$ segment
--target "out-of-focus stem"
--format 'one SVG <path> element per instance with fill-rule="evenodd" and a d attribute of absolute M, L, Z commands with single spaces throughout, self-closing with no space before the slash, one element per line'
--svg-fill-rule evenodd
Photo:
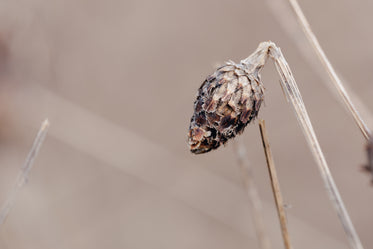
<path fill-rule="evenodd" d="M 10 211 L 14 204 L 16 196 L 19 191 L 24 185 L 27 181 L 28 176 L 31 169 L 32 169 L 33 163 L 38 153 L 47 133 L 49 125 L 48 118 L 42 124 L 34 141 L 33 144 L 17 178 L 14 186 L 10 192 L 8 197 L 5 202 L 0 212 L 0 227 L 4 223 Z"/>
<path fill-rule="evenodd" d="M 252 210 L 251 214 L 258 239 L 258 242 L 261 249 L 271 249 L 271 245 L 269 237 L 267 232 L 265 228 L 263 210 L 261 199 L 260 199 L 250 163 L 247 157 L 246 150 L 244 145 L 241 141 L 239 144 L 235 143 L 235 150 L 237 155 L 238 163 L 240 168 L 244 186 L 247 193 L 248 197 Z"/>

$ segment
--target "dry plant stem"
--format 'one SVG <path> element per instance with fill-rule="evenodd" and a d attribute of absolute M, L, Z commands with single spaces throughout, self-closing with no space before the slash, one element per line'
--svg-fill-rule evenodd
<path fill-rule="evenodd" d="M 24 163 L 18 176 L 17 176 L 15 184 L 11 191 L 2 208 L 0 212 L 0 227 L 4 223 L 10 211 L 14 204 L 15 198 L 17 194 L 22 187 L 27 181 L 28 176 L 31 169 L 32 169 L 33 163 L 44 140 L 49 126 L 49 122 L 47 118 L 42 124 L 35 139 L 30 151 Z"/>
<path fill-rule="evenodd" d="M 322 80 L 332 93 L 335 98 L 349 111 L 348 107 L 340 96 L 338 88 L 336 88 L 333 80 L 331 81 L 328 73 L 324 74 L 323 68 L 326 68 L 322 63 L 323 67 L 319 67 L 319 63 L 315 60 L 314 61 L 313 51 L 318 51 L 313 49 L 309 49 L 307 42 L 307 36 L 299 28 L 296 15 L 293 15 L 294 9 L 288 4 L 288 0 L 267 0 L 268 7 L 269 7 L 273 14 L 278 20 L 280 24 L 287 33 L 289 37 L 293 40 L 299 51 L 304 58 L 313 68 L 323 80 Z M 343 85 L 351 100 L 350 102 L 354 103 L 355 109 L 359 110 L 361 120 L 365 120 L 365 127 L 373 127 L 373 115 L 368 108 L 359 98 L 347 82 L 342 78 Z M 364 168 L 373 175 L 372 167 L 368 165 L 373 165 L 369 160 L 368 163 Z M 311 40 L 310 44 L 311 48 L 314 48 Z M 369 141 L 367 145 L 369 147 Z"/>
<path fill-rule="evenodd" d="M 274 60 L 277 71 L 280 74 L 282 87 L 286 93 L 288 101 L 290 101 L 294 108 L 298 120 L 300 124 L 310 148 L 317 163 L 328 194 L 341 222 L 351 247 L 355 249 L 362 249 L 363 247 L 358 236 L 349 216 L 338 190 L 330 171 L 316 136 L 298 88 L 289 66 L 284 57 L 280 49 L 273 43 L 267 41 L 268 55 Z"/>
<path fill-rule="evenodd" d="M 252 170 L 250 166 L 250 163 L 247 157 L 246 149 L 243 143 L 238 143 L 240 144 L 235 143 L 235 149 L 237 156 L 239 168 L 240 168 L 244 186 L 247 193 L 250 204 L 252 208 L 252 216 L 254 223 L 255 228 L 258 239 L 259 245 L 261 249 L 270 249 L 271 245 L 264 223 L 262 203 L 258 193 L 257 186 L 256 186 Z"/>
<path fill-rule="evenodd" d="M 297 0 L 289 0 L 290 3 L 298 19 L 307 38 L 311 44 L 321 62 L 326 69 L 332 81 L 340 96 L 342 97 L 343 101 L 352 115 L 355 121 L 366 139 L 368 140 L 372 133 L 371 132 L 366 123 L 362 118 L 355 106 L 352 102 L 341 80 L 338 76 L 328 59 L 320 45 L 316 37 L 312 31 L 309 24 L 298 3 Z"/>
<path fill-rule="evenodd" d="M 249 71 L 252 68 L 262 68 L 269 56 L 274 60 L 276 68 L 280 76 L 282 88 L 286 95 L 288 101 L 290 101 L 296 113 L 296 116 L 301 126 L 307 142 L 319 168 L 320 173 L 324 182 L 325 188 L 341 222 L 350 244 L 351 248 L 356 249 L 363 249 L 362 245 L 345 207 L 341 197 L 332 176 L 316 136 L 298 88 L 289 66 L 286 61 L 280 49 L 273 42 L 262 42 L 254 53 L 240 63 L 245 63 Z"/>
<path fill-rule="evenodd" d="M 334 87 L 334 83 L 330 79 L 329 74 L 324 74 L 324 69 L 319 68 L 319 62 L 314 59 L 314 54 L 311 43 L 309 49 L 307 42 L 307 38 L 299 27 L 296 15 L 293 16 L 294 12 L 292 8 L 288 3 L 288 0 L 266 0 L 268 6 L 284 30 L 293 41 L 297 47 L 299 51 L 306 61 L 322 79 L 335 98 L 343 104 L 345 108 L 349 111 L 347 105 L 345 105 L 343 100 L 340 96 L 338 90 Z M 359 98 L 350 86 L 346 80 L 341 77 L 344 87 L 355 107 L 359 112 L 362 118 L 365 122 L 368 127 L 373 127 L 373 115 L 369 109 Z"/>
<path fill-rule="evenodd" d="M 284 243 L 286 249 L 290 249 L 292 248 L 288 231 L 287 227 L 287 223 L 283 200 L 276 171 L 272 154 L 270 147 L 267 133 L 264 120 L 260 120 L 259 123 L 260 132 L 267 163 L 269 173 L 271 182 L 272 189 L 276 204 L 278 214 Z"/>

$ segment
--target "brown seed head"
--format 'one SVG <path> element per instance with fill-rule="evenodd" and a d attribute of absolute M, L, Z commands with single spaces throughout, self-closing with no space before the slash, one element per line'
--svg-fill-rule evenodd
<path fill-rule="evenodd" d="M 197 98 L 194 104 L 194 110 L 189 129 L 188 140 L 191 152 L 198 154 L 204 153 L 217 148 L 238 134 L 242 133 L 247 124 L 257 116 L 263 99 L 264 88 L 260 80 L 258 72 L 252 73 L 247 65 L 242 63 L 238 64 L 229 62 L 219 68 L 211 75 L 207 77 L 199 89 L 197 94 Z"/>

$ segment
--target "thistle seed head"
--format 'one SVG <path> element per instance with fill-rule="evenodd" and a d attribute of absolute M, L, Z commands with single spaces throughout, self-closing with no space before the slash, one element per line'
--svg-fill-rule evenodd
<path fill-rule="evenodd" d="M 257 117 L 263 98 L 264 88 L 261 82 L 259 72 L 261 67 L 254 70 L 244 63 L 235 64 L 234 62 L 229 62 L 220 67 L 211 75 L 207 77 L 199 89 L 197 94 L 197 98 L 194 104 L 194 110 L 189 129 L 188 140 L 191 152 L 198 154 L 205 153 L 217 148 L 238 134 L 241 134 L 248 123 Z"/>

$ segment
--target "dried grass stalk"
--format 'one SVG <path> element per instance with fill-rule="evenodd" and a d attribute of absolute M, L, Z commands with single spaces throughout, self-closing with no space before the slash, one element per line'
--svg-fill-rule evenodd
<path fill-rule="evenodd" d="M 243 60 L 238 64 L 224 66 L 226 67 L 229 73 L 228 77 L 222 77 L 221 80 L 215 81 L 219 77 L 214 74 L 207 79 L 202 85 L 198 93 L 189 131 L 189 144 L 192 152 L 197 153 L 205 153 L 220 146 L 220 144 L 224 144 L 230 139 L 241 133 L 246 125 L 258 115 L 260 105 L 255 105 L 262 102 L 262 91 L 258 90 L 262 87 L 260 72 L 269 57 L 273 59 L 277 70 L 280 76 L 282 88 L 286 95 L 287 99 L 292 105 L 314 158 L 318 166 L 327 192 L 341 222 L 352 248 L 357 249 L 363 248 L 359 238 L 351 221 L 332 176 L 316 136 L 298 88 L 289 66 L 286 61 L 280 49 L 272 42 L 261 42 L 253 54 Z M 234 75 L 238 76 L 242 75 L 245 80 L 238 84 L 234 80 Z M 210 115 L 217 115 L 216 119 L 207 117 Z M 218 69 L 218 76 L 219 72 L 223 67 Z M 247 117 L 253 117 L 250 119 L 244 119 Z M 232 97 L 237 95 L 237 98 L 234 97 L 232 102 Z M 237 121 L 241 119 L 241 124 Z M 245 90 L 248 94 L 244 94 Z M 234 95 L 238 92 L 242 93 Z M 242 122 L 242 118 L 246 121 Z"/>
<path fill-rule="evenodd" d="M 23 165 L 19 174 L 16 179 L 15 185 L 10 192 L 8 197 L 5 202 L 0 212 L 0 227 L 4 223 L 10 211 L 14 204 L 16 196 L 20 189 L 24 186 L 27 181 L 30 170 L 32 169 L 33 163 L 47 134 L 49 122 L 47 118 L 42 124 L 39 130 L 31 148 L 26 158 L 24 165 Z"/>
<path fill-rule="evenodd" d="M 276 68 L 280 76 L 282 87 L 286 94 L 288 100 L 293 105 L 295 112 L 311 151 L 318 165 L 327 192 L 341 222 L 351 247 L 355 249 L 362 249 L 363 247 L 358 236 L 349 216 L 338 190 L 330 171 L 316 136 L 298 88 L 289 66 L 284 57 L 280 49 L 272 42 L 264 42 L 258 47 L 264 47 L 270 57 L 274 60 Z"/>
<path fill-rule="evenodd" d="M 290 4 L 296 15 L 303 30 L 305 35 L 312 46 L 318 57 L 320 61 L 328 73 L 328 74 L 338 93 L 341 97 L 344 103 L 350 112 L 365 138 L 369 140 L 372 135 L 371 131 L 362 117 L 356 107 L 352 101 L 341 80 L 335 71 L 320 45 L 316 37 L 312 31 L 310 26 L 304 14 L 297 1 L 298 0 L 289 0 Z"/>
<path fill-rule="evenodd" d="M 287 223 L 283 200 L 282 196 L 275 166 L 272 154 L 266 129 L 264 120 L 260 120 L 259 123 L 260 132 L 267 163 L 269 173 L 274 197 L 276 205 L 280 223 L 284 244 L 286 249 L 290 249 L 292 248 L 288 231 L 287 227 Z"/>

